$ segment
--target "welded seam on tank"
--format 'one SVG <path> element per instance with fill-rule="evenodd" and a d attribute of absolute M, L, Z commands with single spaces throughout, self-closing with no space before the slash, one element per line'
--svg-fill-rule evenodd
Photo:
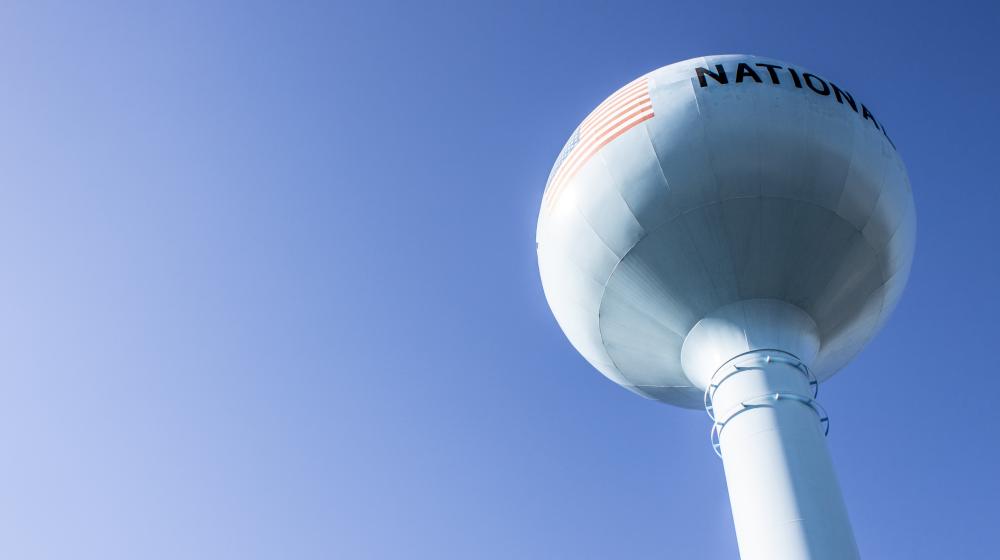
<path fill-rule="evenodd" d="M 648 120 L 641 123 L 642 130 L 646 138 L 648 144 L 656 160 L 655 167 L 663 181 L 663 185 L 665 188 L 664 196 L 669 197 L 672 191 L 672 187 L 663 169 L 662 165 L 660 155 L 657 151 L 655 143 L 649 129 L 652 120 Z M 651 94 L 659 84 L 657 81 L 653 80 L 654 86 L 650 88 Z"/>
<path fill-rule="evenodd" d="M 715 276 L 710 271 L 705 258 L 698 244 L 694 241 L 695 237 L 686 220 L 680 220 L 680 226 L 686 233 L 691 244 L 694 248 L 694 252 L 705 277 L 716 293 L 716 295 L 721 301 L 724 292 L 716 282 Z M 728 262 L 732 262 L 732 256 L 727 243 L 726 248 L 729 258 Z M 683 217 L 686 213 L 677 216 L 679 218 Z M 704 310 L 705 314 L 712 310 Z M 679 333 L 683 337 L 687 333 Z"/>
<path fill-rule="evenodd" d="M 762 162 L 763 157 L 761 151 L 762 142 L 761 137 L 760 121 L 754 119 L 754 145 L 755 151 L 756 177 L 758 198 L 757 203 L 759 216 L 763 216 L 763 189 Z M 765 226 L 765 220 L 761 219 L 757 223 L 757 238 L 753 240 L 757 246 L 757 254 L 764 254 L 762 250 Z M 763 271 L 761 266 L 756 266 L 754 270 L 756 274 L 754 286 L 754 291 L 759 291 L 763 282 Z M 761 114 L 758 96 L 750 96 L 753 114 Z M 746 331 L 744 330 L 744 338 L 749 348 L 749 342 Z M 746 306 L 744 306 L 744 320 L 748 321 L 746 314 Z M 729 258 L 732 260 L 732 253 Z"/>
<path fill-rule="evenodd" d="M 595 236 L 608 251 L 617 258 L 619 263 L 624 257 L 624 255 L 619 255 L 601 235 L 590 221 L 587 216 L 577 203 L 574 207 L 581 217 L 589 229 L 593 232 Z M 610 273 L 612 273 L 617 266 L 617 262 L 611 269 L 608 278 L 610 278 Z M 627 249 L 624 254 L 627 254 Z"/>
<path fill-rule="evenodd" d="M 607 174 L 616 188 L 614 190 L 616 195 L 628 210 L 636 224 L 640 230 L 639 239 L 645 238 L 646 230 L 635 211 L 622 194 L 622 185 L 616 176 L 612 173 L 611 168 L 607 161 L 604 153 L 598 153 L 597 158 L 604 167 Z M 627 253 L 635 243 L 624 252 Z M 642 130 L 645 130 L 644 125 Z M 640 123 L 643 125 L 646 123 Z"/>
<path fill-rule="evenodd" d="M 602 322 L 603 304 L 607 290 L 607 286 L 624 259 L 639 242 L 647 236 L 643 234 L 625 253 L 619 260 L 612 269 L 607 279 L 601 288 L 601 293 L 597 309 L 597 329 L 602 348 L 613 366 L 621 377 L 629 382 L 629 384 L 638 389 L 640 386 L 635 383 L 623 370 L 614 357 L 611 352 L 602 327 Z M 642 310 L 629 305 L 640 313 L 652 319 L 653 321 L 662 325 L 655 317 Z M 669 332 L 675 332 L 666 325 L 663 325 Z"/>
<path fill-rule="evenodd" d="M 848 171 L 841 186 L 840 195 L 837 200 L 837 204 L 836 208 L 840 208 L 848 191 L 847 187 L 847 183 L 851 176 L 851 171 L 854 170 L 856 157 L 858 150 L 858 139 L 859 131 L 854 127 L 852 127 L 850 158 L 848 162 Z M 884 169 L 883 171 L 883 181 L 884 179 Z"/>
<path fill-rule="evenodd" d="M 716 159 L 712 151 L 706 148 L 704 151 L 707 160 L 708 166 L 711 170 L 714 188 L 717 196 L 715 201 L 693 207 L 688 209 L 648 230 L 640 222 L 639 224 L 644 233 L 640 235 L 636 242 L 629 247 L 613 267 L 602 287 L 597 320 L 598 331 L 601 343 L 612 364 L 623 378 L 628 379 L 631 383 L 631 379 L 627 376 L 608 349 L 608 345 L 602 325 L 602 315 L 603 303 L 611 279 L 617 271 L 623 261 L 634 249 L 641 242 L 650 235 L 671 224 L 678 219 L 690 213 L 716 204 L 720 205 L 727 201 L 741 199 L 757 198 L 763 204 L 764 199 L 773 200 L 786 200 L 813 206 L 830 213 L 842 220 L 844 218 L 837 213 L 836 208 L 832 209 L 814 202 L 791 197 L 779 196 L 764 196 L 762 182 L 760 178 L 760 154 L 756 159 L 757 163 L 758 189 L 758 196 L 732 196 L 724 199 L 721 194 L 721 190 L 715 164 Z M 662 166 L 662 159 L 657 151 L 656 146 L 648 132 L 647 123 L 643 123 L 643 129 L 645 130 L 651 146 L 657 159 L 657 166 L 669 190 L 670 183 Z M 697 254 L 699 262 L 707 278 L 709 278 L 717 295 L 721 295 L 718 287 L 714 281 L 705 261 L 701 250 L 696 246 L 694 252 Z M 854 163 L 855 150 L 851 150 L 851 159 L 847 165 L 848 170 L 845 176 L 838 200 L 838 207 L 846 192 L 846 183 L 850 175 L 850 171 Z M 699 116 L 704 116 L 698 94 L 698 90 L 694 88 L 694 78 L 686 80 L 691 87 L 696 109 Z M 680 336 L 685 336 L 681 333 L 678 333 L 664 324 L 653 316 L 640 309 L 635 309 L 645 316 L 651 319 L 656 323 L 664 326 L 666 330 L 676 333 Z M 703 143 L 708 136 L 704 126 L 705 118 L 698 119 L 701 132 L 701 136 Z M 851 224 L 851 225 L 861 236 L 864 243 L 868 244 L 874 254 L 880 255 L 864 236 L 862 230 L 858 229 Z M 808 281 L 809 276 L 815 273 L 822 261 L 817 261 L 817 264 L 813 265 L 812 270 L 807 272 L 805 277 Z M 594 231 L 609 250 L 612 250 L 596 231 L 585 215 L 584 218 L 590 228 Z M 724 246 L 729 255 L 732 260 L 732 249 L 730 243 L 725 243 Z M 682 222 L 681 224 L 690 239 L 691 235 L 690 230 L 686 223 Z M 884 189 L 885 171 L 883 171 L 883 189 L 880 189 L 879 199 L 880 199 Z M 884 306 L 884 297 L 880 307 L 879 317 L 881 317 L 882 309 Z M 877 199 L 872 214 L 869 218 L 869 222 L 874 214 L 874 210 L 877 206 L 878 201 Z M 810 245 L 813 249 L 818 243 L 818 241 L 813 241 Z M 833 279 L 831 278 L 824 287 L 825 289 Z M 638 217 L 632 212 L 634 218 L 638 223 Z M 812 133 L 812 129 L 807 129 L 807 134 Z M 763 236 L 762 230 L 759 234 L 761 240 Z M 815 184 L 815 175 L 811 179 Z M 870 297 L 874 290 L 865 297 Z M 884 286 L 888 280 L 886 280 L 880 287 Z M 618 184 L 616 179 L 612 176 L 612 179 Z M 651 387 L 659 387 L 654 385 L 647 385 Z M 785 287 L 787 298 L 787 284 Z M 634 388 L 640 386 L 633 384 Z M 612 251 L 617 257 L 617 252 Z M 804 254 L 809 254 L 808 249 Z M 817 236 L 817 240 L 823 237 Z M 626 202 L 627 207 L 632 210 Z M 662 386 L 665 388 L 671 387 L 669 386 Z M 759 134 L 759 129 L 755 134 Z M 828 233 L 829 229 L 823 233 Z M 792 250 L 789 246 L 788 251 Z M 851 146 L 854 147 L 853 141 Z M 878 321 L 874 323 L 877 325 Z M 871 333 L 869 330 L 869 337 Z M 620 197 L 620 191 L 618 193 Z"/>
<path fill-rule="evenodd" d="M 717 159 L 706 125 L 710 117 L 707 111 L 703 110 L 700 97 L 700 88 L 695 88 L 695 78 L 690 78 L 688 82 L 699 118 L 697 120 L 701 133 L 701 141 L 705 159 L 708 167 L 711 171 L 712 184 L 714 188 L 715 200 L 724 200 L 716 163 Z M 693 244 L 704 274 L 715 290 L 717 296 L 722 296 L 722 291 L 708 267 L 706 260 L 699 245 Z M 732 245 L 723 232 L 719 232 L 725 242 L 722 245 L 728 257 L 728 262 L 733 263 Z M 682 221 L 681 224 L 688 234 L 689 238 L 694 238 L 686 222 Z M 689 212 L 681 212 L 675 219 L 683 217 Z M 735 287 L 737 295 L 739 295 L 739 283 Z M 712 310 L 704 310 L 709 313 Z"/>
<path fill-rule="evenodd" d="M 861 229 L 862 232 L 869 226 L 876 215 L 879 207 L 879 204 L 885 194 L 887 177 L 889 172 L 889 164 L 887 161 L 883 168 L 878 193 L 878 195 L 875 200 L 868 217 Z M 899 224 L 897 224 L 897 230 L 902 221 L 901 219 Z"/>
<path fill-rule="evenodd" d="M 851 155 L 843 181 L 840 188 L 840 193 L 833 211 L 838 216 L 837 210 L 841 207 L 848 192 L 848 183 L 856 166 L 856 155 L 859 149 L 865 146 L 859 146 L 858 130 L 852 127 L 851 146 Z M 879 201 L 885 188 L 888 167 L 888 163 L 884 162 L 882 169 L 882 176 L 879 182 L 878 195 L 872 206 L 868 217 L 864 224 L 859 228 L 852 223 L 857 233 L 861 238 L 864 244 L 870 248 L 873 255 L 880 256 L 880 252 L 864 235 L 864 229 L 874 216 Z M 823 284 L 821 293 L 826 291 L 834 280 L 832 276 Z M 878 264 L 877 258 L 872 266 L 865 268 L 865 273 Z M 817 268 L 815 268 L 809 272 L 811 278 Z M 883 269 L 881 276 L 885 281 L 885 273 Z M 865 297 L 870 297 L 870 293 Z"/>
<path fill-rule="evenodd" d="M 807 285 L 811 283 L 821 269 L 825 261 L 823 257 L 823 253 L 817 249 L 829 236 L 836 224 L 836 220 L 830 220 L 821 231 L 821 235 L 817 235 L 812 238 L 809 244 L 803 247 L 802 255 L 813 255 L 812 259 L 805 260 L 800 268 L 801 272 L 800 277 L 803 283 Z M 844 222 L 855 232 L 860 234 L 861 230 L 854 224 L 839 214 L 836 208 L 825 206 L 818 204 L 813 204 L 824 210 L 832 216 L 839 219 Z M 867 239 L 863 240 L 867 243 Z"/>
<path fill-rule="evenodd" d="M 577 204 L 576 209 L 587 225 L 594 233 L 604 246 L 616 256 L 618 260 L 609 273 L 607 278 L 603 283 L 597 311 L 597 327 L 601 345 L 611 364 L 623 379 L 627 381 L 634 387 L 640 387 L 627 375 L 609 350 L 609 345 L 600 326 L 602 318 L 602 304 L 608 283 L 614 272 L 634 246 L 647 236 L 647 232 L 632 209 L 621 195 L 620 189 L 613 189 L 628 209 L 641 232 L 637 241 L 630 246 L 621 256 L 615 251 L 601 235 Z M 598 154 L 598 162 L 593 162 L 602 164 L 608 176 L 617 187 L 621 186 L 616 177 L 611 173 L 603 154 Z M 673 332 L 668 326 L 664 325 L 653 316 L 639 310 L 640 312 Z"/>
<path fill-rule="evenodd" d="M 712 181 L 717 199 L 721 199 L 721 189 L 712 152 L 708 148 L 708 134 L 705 128 L 705 118 L 699 118 L 698 121 L 701 132 L 700 138 L 702 150 L 707 166 L 711 171 Z M 656 167 L 659 171 L 668 189 L 666 195 L 670 196 L 670 183 L 663 168 L 663 160 L 648 129 L 649 122 L 642 124 L 650 146 L 656 159 Z M 697 243 L 691 243 L 705 276 L 718 296 L 722 294 L 721 288 L 716 282 L 707 265 L 704 256 Z M 622 255 L 622 260 L 647 236 L 652 232 L 666 225 L 671 224 L 687 212 L 683 212 L 655 226 L 650 230 L 640 224 L 643 228 L 644 234 Z M 694 86 L 695 81 L 692 77 L 685 80 L 691 91 L 691 97 L 694 101 L 696 110 L 699 115 L 703 115 L 698 96 L 698 91 Z M 696 239 L 688 224 L 682 221 L 681 225 L 690 240 Z M 639 310 L 646 316 L 663 325 L 655 316 Z M 682 338 L 687 333 L 680 333 L 675 331 L 668 326 L 664 325 L 669 332 L 674 332 Z M 726 250 L 732 258 L 730 247 L 726 244 Z M 617 264 L 608 280 L 617 269 Z M 603 329 L 601 333 L 603 343 Z M 602 302 L 604 295 L 602 290 Z"/>
<path fill-rule="evenodd" d="M 598 307 L 597 327 L 600 340 L 605 353 L 621 377 L 627 380 L 635 388 L 647 387 L 656 388 L 689 388 L 691 385 L 669 385 L 637 384 L 625 372 L 616 360 L 611 350 L 620 346 L 609 344 L 605 337 L 604 330 L 601 325 L 606 323 L 602 318 L 604 295 L 607 290 L 607 283 L 602 290 L 601 298 Z M 658 318 L 642 309 L 625 302 L 633 311 L 648 318 L 654 323 L 660 325 L 667 331 L 673 333 L 682 339 L 684 335 L 675 331 L 667 325 L 661 322 Z M 621 261 L 613 268 L 612 275 L 617 268 Z"/>
<path fill-rule="evenodd" d="M 814 236 L 808 245 L 803 247 L 802 255 L 814 255 L 814 259 L 803 261 L 800 275 L 802 282 L 808 285 L 823 265 L 822 253 L 817 249 L 829 235 L 836 222 L 831 220 L 821 232 L 821 235 Z M 850 178 L 856 147 L 853 134 L 852 141 L 851 158 L 848 162 L 843 180 L 840 186 L 837 206 L 829 207 L 816 204 L 826 210 L 834 216 L 848 223 L 853 229 L 858 230 L 855 225 L 838 214 L 839 202 L 846 190 L 846 182 Z M 808 179 L 809 192 L 815 192 L 816 188 L 818 171 L 813 168 Z M 817 133 L 811 121 L 805 121 L 804 136 L 813 138 Z M 787 297 L 788 291 L 792 285 L 790 281 L 785 281 L 785 297 Z"/>
<path fill-rule="evenodd" d="M 716 200 L 722 200 L 722 193 L 720 185 L 720 181 L 716 170 L 715 159 L 713 156 L 713 151 L 709 148 L 708 135 L 705 124 L 708 117 L 707 113 L 703 112 L 699 97 L 700 88 L 694 88 L 695 78 L 690 78 L 688 82 L 694 100 L 697 113 L 700 118 L 697 119 L 698 125 L 701 131 L 701 138 L 706 159 L 712 176 Z M 658 160 L 662 162 L 659 158 L 659 154 L 657 154 Z"/>
<path fill-rule="evenodd" d="M 870 339 L 883 323 L 886 318 L 886 306 L 889 302 L 885 293 L 879 302 L 879 308 L 874 320 L 869 328 L 865 333 L 864 339 Z M 887 276 L 883 276 L 883 281 L 867 293 L 864 298 L 867 302 L 877 291 L 882 290 L 900 273 L 907 271 L 908 267 L 897 269 L 897 270 Z M 865 348 L 861 347 L 851 354 L 844 362 L 849 362 Z M 898 226 L 889 239 L 890 243 L 895 234 L 900 229 Z M 842 321 L 833 327 L 839 327 L 845 322 Z M 824 380 L 830 377 L 825 376 Z M 885 246 L 888 247 L 889 243 Z"/>
<path fill-rule="evenodd" d="M 650 231 L 639 221 L 638 217 L 621 195 L 621 188 L 617 192 L 632 214 L 642 231 L 641 235 L 637 239 L 625 252 L 612 269 L 602 288 L 598 310 L 597 324 L 599 337 L 606 354 L 618 373 L 635 387 L 674 388 L 683 386 L 665 385 L 637 385 L 629 378 L 615 359 L 611 352 L 602 327 L 602 320 L 603 304 L 610 280 L 627 255 L 644 239 L 649 235 Z M 666 190 L 665 195 L 670 196 L 670 183 L 662 167 L 662 160 L 650 133 L 649 128 L 650 121 L 641 123 L 641 128 L 645 135 L 656 161 L 655 167 L 659 172 Z M 642 308 L 628 304 L 631 309 L 679 337 L 683 339 L 684 333 L 677 332 L 654 315 Z M 608 168 L 608 172 L 616 186 L 621 187 L 621 184 Z M 651 93 L 659 84 L 655 80 L 650 89 Z M 601 160 L 607 168 L 606 160 L 602 153 Z M 687 79 L 687 83 L 692 85 L 693 91 L 693 80 Z"/>
<path fill-rule="evenodd" d="M 865 332 L 861 340 L 869 340 L 878 330 L 886 318 L 886 306 L 888 302 L 888 298 L 883 295 L 879 302 L 879 307 L 874 320 Z M 877 286 L 868 292 L 864 297 L 864 301 L 868 301 L 876 292 L 885 288 L 892 279 L 905 269 L 900 269 L 885 279 Z M 845 357 L 841 357 L 838 361 L 841 366 L 852 361 L 864 348 L 863 345 Z M 839 367 L 831 368 L 831 374 L 821 370 L 817 373 L 817 377 L 821 382 L 828 379 L 841 368 Z M 828 358 L 829 356 L 822 355 L 823 349 L 830 346 L 821 342 L 820 354 L 817 358 L 818 363 L 823 361 L 819 358 Z M 846 321 L 846 318 L 830 328 L 836 329 L 843 325 Z M 836 361 L 833 365 L 838 365 Z"/>
<path fill-rule="evenodd" d="M 860 228 L 854 226 L 863 244 L 867 246 L 875 257 L 881 256 L 886 248 L 880 250 L 872 244 L 870 240 L 864 235 L 864 229 L 869 225 L 876 214 L 879 202 L 884 194 L 889 170 L 889 162 L 884 161 L 877 195 L 867 219 Z M 851 176 L 855 163 L 855 155 L 859 147 L 857 143 L 857 132 L 852 137 L 851 159 L 837 201 L 836 209 L 840 207 L 847 193 L 847 183 Z M 871 297 L 874 293 L 888 282 L 887 267 L 880 267 L 878 258 L 875 258 L 871 264 L 862 271 L 867 273 L 878 266 L 882 283 L 865 295 L 865 300 Z M 832 275 L 823 285 L 821 293 L 825 293 L 835 279 Z M 896 232 L 902 224 L 902 219 L 887 239 L 886 246 L 887 248 Z M 844 320 L 830 327 L 834 330 L 842 325 Z M 881 313 L 881 308 L 876 319 L 875 324 L 877 324 Z M 810 273 L 810 279 L 815 272 L 815 267 Z"/>
<path fill-rule="evenodd" d="M 915 216 L 915 205 L 910 204 L 897 225 L 887 239 L 885 246 L 881 252 L 876 252 L 876 255 L 881 255 L 888 251 L 888 250 L 896 236 L 902 228 L 904 223 L 906 223 L 911 214 L 914 215 L 912 219 L 915 221 L 916 217 Z M 893 276 L 894 276 L 898 269 L 887 276 L 887 280 Z M 914 230 L 914 236 L 917 234 Z"/>
<path fill-rule="evenodd" d="M 624 260 L 624 256 L 612 269 L 611 273 L 601 290 L 600 300 L 598 304 L 597 315 L 597 328 L 600 341 L 605 354 L 608 358 L 613 366 L 621 377 L 629 382 L 629 384 L 636 388 L 640 388 L 624 371 L 611 352 L 602 327 L 602 320 L 603 304 L 607 290 L 607 285 L 614 273 Z M 651 315 L 642 310 L 630 305 L 631 308 L 648 317 L 656 323 L 663 325 L 665 329 L 671 332 L 675 332 Z M 642 385 L 652 387 L 661 387 L 653 385 Z M 662 388 L 669 388 L 673 386 L 662 386 Z M 684 336 L 679 333 L 675 333 L 679 336 Z"/>
<path fill-rule="evenodd" d="M 658 225 L 652 229 L 646 230 L 646 234 L 630 247 L 612 269 L 607 279 L 603 282 L 597 316 L 597 324 L 599 337 L 605 353 L 621 377 L 631 381 L 611 354 L 605 338 L 601 319 L 603 305 L 610 281 L 617 271 L 621 264 L 642 240 L 669 226 L 688 213 L 697 211 L 713 205 L 720 205 L 730 200 L 754 198 L 773 200 L 784 200 L 813 206 L 845 221 L 836 211 L 815 202 L 782 196 L 767 196 L 763 197 L 745 196 L 736 196 L 722 200 L 718 200 L 696 206 L 689 209 Z M 861 232 L 852 224 L 851 227 L 857 232 Z M 686 333 L 676 333 L 683 337 Z M 677 332 L 665 326 L 671 332 Z M 821 340 L 821 353 L 823 345 Z M 644 312 L 643 315 L 650 316 Z M 633 383 L 632 386 L 639 387 Z M 874 293 L 874 290 L 867 295 Z M 829 378 L 828 374 L 824 379 Z"/>
<path fill-rule="evenodd" d="M 857 232 L 861 234 L 861 230 L 846 220 L 835 211 L 823 205 L 812 201 L 784 196 L 774 196 L 770 195 L 764 196 L 745 195 L 729 197 L 725 199 L 717 200 L 694 206 L 649 229 L 645 229 L 646 233 L 635 242 L 624 254 L 612 270 L 608 280 L 614 275 L 623 260 L 646 238 L 673 224 L 678 220 L 693 212 L 697 212 L 714 205 L 720 205 L 733 200 L 746 200 L 751 199 L 787 201 L 811 206 L 828 213 L 848 223 Z M 604 286 L 605 292 L 607 287 L 607 281 Z M 877 255 L 875 248 L 869 244 Z M 731 251 L 728 256 L 732 258 Z"/>
<path fill-rule="evenodd" d="M 607 277 L 602 279 L 593 277 L 590 272 L 586 272 L 572 259 L 565 259 L 569 262 L 572 263 L 574 267 L 588 278 L 600 286 L 601 295 L 597 307 L 596 325 L 600 339 L 601 346 L 601 350 L 608 361 L 622 379 L 626 380 L 630 384 L 634 386 L 634 384 L 624 373 L 609 352 L 600 327 L 600 317 L 601 307 L 600 303 L 603 299 L 607 284 L 611 276 L 620 264 L 624 256 L 620 256 L 611 248 L 594 228 L 578 205 L 574 204 L 574 209 L 581 217 L 603 246 L 618 260 L 609 272 Z M 576 303 L 584 308 L 581 303 Z"/>
<path fill-rule="evenodd" d="M 829 235 L 836 222 L 832 220 L 828 220 L 809 241 L 807 245 L 799 245 L 799 257 L 813 255 L 812 259 L 805 259 L 800 262 L 798 277 L 803 284 L 808 285 L 816 270 L 822 267 L 824 260 L 821 253 L 817 249 Z M 806 176 L 805 187 L 813 196 L 817 196 L 817 184 L 818 170 L 811 166 Z M 817 136 L 817 131 L 811 119 L 803 119 L 801 133 L 804 140 L 813 138 Z M 783 296 L 787 298 L 793 286 L 793 278 L 786 278 L 783 284 Z M 840 196 L 842 196 L 847 179 L 850 175 L 851 163 L 849 159 L 844 177 L 845 182 L 840 185 Z M 815 204 L 833 216 L 838 217 L 837 208 Z M 785 256 L 788 259 L 794 245 L 790 245 Z M 852 141 L 852 160 L 854 151 Z M 814 103 L 807 103 L 814 107 Z"/>
<path fill-rule="evenodd" d="M 879 303 L 879 309 L 875 319 L 869 329 L 865 334 L 864 339 L 870 339 L 884 323 L 887 319 L 887 305 L 889 302 L 888 297 L 883 296 Z M 912 264 L 898 269 L 887 278 L 877 287 L 870 291 L 866 297 L 869 298 L 877 291 L 883 289 L 899 274 L 908 272 Z M 848 363 L 865 348 L 862 346 L 843 359 L 841 363 Z M 825 375 L 821 381 L 829 378 L 831 375 Z M 899 299 L 897 295 L 897 301 L 892 303 L 897 304 Z"/>

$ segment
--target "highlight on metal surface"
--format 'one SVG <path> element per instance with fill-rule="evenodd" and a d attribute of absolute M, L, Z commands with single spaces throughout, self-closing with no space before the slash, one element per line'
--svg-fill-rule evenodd
<path fill-rule="evenodd" d="M 908 177 L 895 142 L 869 106 L 842 84 L 793 64 L 753 55 L 723 55 L 689 59 L 644 74 L 610 95 L 574 129 L 553 165 L 542 199 L 536 233 L 539 269 L 546 300 L 570 343 L 603 375 L 633 393 L 678 407 L 706 409 L 712 421 L 712 446 L 723 460 L 740 550 L 743 560 L 848 560 L 859 556 L 825 441 L 830 418 L 816 400 L 818 387 L 851 360 L 882 328 L 902 295 L 912 263 L 916 234 L 916 216 Z"/>

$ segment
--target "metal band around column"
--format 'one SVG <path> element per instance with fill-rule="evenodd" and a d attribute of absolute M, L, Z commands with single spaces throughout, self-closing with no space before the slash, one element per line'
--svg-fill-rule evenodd
<path fill-rule="evenodd" d="M 770 403 L 780 400 L 793 400 L 803 403 L 815 412 L 824 428 L 825 436 L 829 433 L 829 416 L 825 410 L 816 400 L 819 384 L 814 374 L 798 357 L 788 352 L 776 349 L 758 349 L 735 356 L 717 369 L 704 393 L 704 403 L 706 411 L 713 422 L 710 438 L 715 453 L 722 458 L 720 438 L 721 431 L 730 420 L 742 413 L 752 409 L 771 406 Z M 721 384 L 732 376 L 747 371 L 754 371 L 765 365 L 774 362 L 787 364 L 797 368 L 806 378 L 813 391 L 812 397 L 789 393 L 774 393 L 762 395 L 743 401 L 731 413 L 727 412 L 724 419 L 720 421 L 716 416 L 713 401 L 714 394 Z"/>

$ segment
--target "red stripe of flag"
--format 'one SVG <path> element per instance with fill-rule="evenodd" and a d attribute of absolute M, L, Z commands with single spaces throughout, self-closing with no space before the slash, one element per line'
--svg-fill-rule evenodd
<path fill-rule="evenodd" d="M 627 121 L 637 113 L 643 110 L 652 108 L 648 98 L 641 101 L 631 108 L 632 113 L 619 120 L 615 121 L 613 119 L 618 118 L 623 113 L 620 113 L 611 118 L 603 120 L 601 129 L 592 135 L 590 134 L 581 134 L 581 138 L 571 154 L 562 164 L 555 177 L 553 177 L 553 182 L 561 182 L 563 176 L 571 170 L 575 170 L 574 163 L 584 154 L 586 154 L 591 146 L 612 130 Z"/>
<path fill-rule="evenodd" d="M 549 187 L 543 197 L 543 212 L 546 212 L 563 188 L 584 165 L 605 146 L 639 124 L 654 116 L 646 77 L 642 77 L 620 89 L 597 107 L 581 124 L 576 133 L 579 137 L 576 144 L 565 158 L 550 181 Z"/>
<path fill-rule="evenodd" d="M 589 126 L 603 113 L 626 97 L 636 98 L 644 95 L 648 95 L 648 90 L 642 82 L 632 87 L 621 91 L 605 101 L 594 110 L 590 114 L 581 124 L 581 128 Z"/>
<path fill-rule="evenodd" d="M 604 128 L 600 133 L 587 140 L 587 144 L 582 147 L 578 145 L 574 150 L 574 154 L 571 155 L 572 161 L 568 158 L 563 164 L 563 167 L 568 169 L 568 173 L 567 180 L 602 147 L 607 144 L 604 143 L 597 147 L 593 147 L 598 143 L 615 129 L 647 110 L 652 111 L 652 105 L 648 103 L 630 113 L 613 124 Z M 620 132 L 626 131 L 630 129 L 641 121 L 635 123 L 631 123 Z M 558 180 L 562 181 L 561 176 Z M 614 137 L 620 136 L 620 133 Z"/>

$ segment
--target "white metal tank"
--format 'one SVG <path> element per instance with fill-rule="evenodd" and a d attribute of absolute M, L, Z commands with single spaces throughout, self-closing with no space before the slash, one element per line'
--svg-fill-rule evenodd
<path fill-rule="evenodd" d="M 537 227 L 537 251 L 544 290 L 555 317 L 572 344 L 595 368 L 619 385 L 648 398 L 688 408 L 706 407 L 713 419 L 713 436 L 725 463 L 743 559 L 855 559 L 857 552 L 823 439 L 829 421 L 814 397 L 817 386 L 848 362 L 878 331 L 900 298 L 911 267 L 915 238 L 915 210 L 906 171 L 888 132 L 869 107 L 842 84 L 788 63 L 747 54 L 696 58 L 657 69 L 627 84 L 604 101 L 576 128 L 557 159 L 546 186 Z"/>

